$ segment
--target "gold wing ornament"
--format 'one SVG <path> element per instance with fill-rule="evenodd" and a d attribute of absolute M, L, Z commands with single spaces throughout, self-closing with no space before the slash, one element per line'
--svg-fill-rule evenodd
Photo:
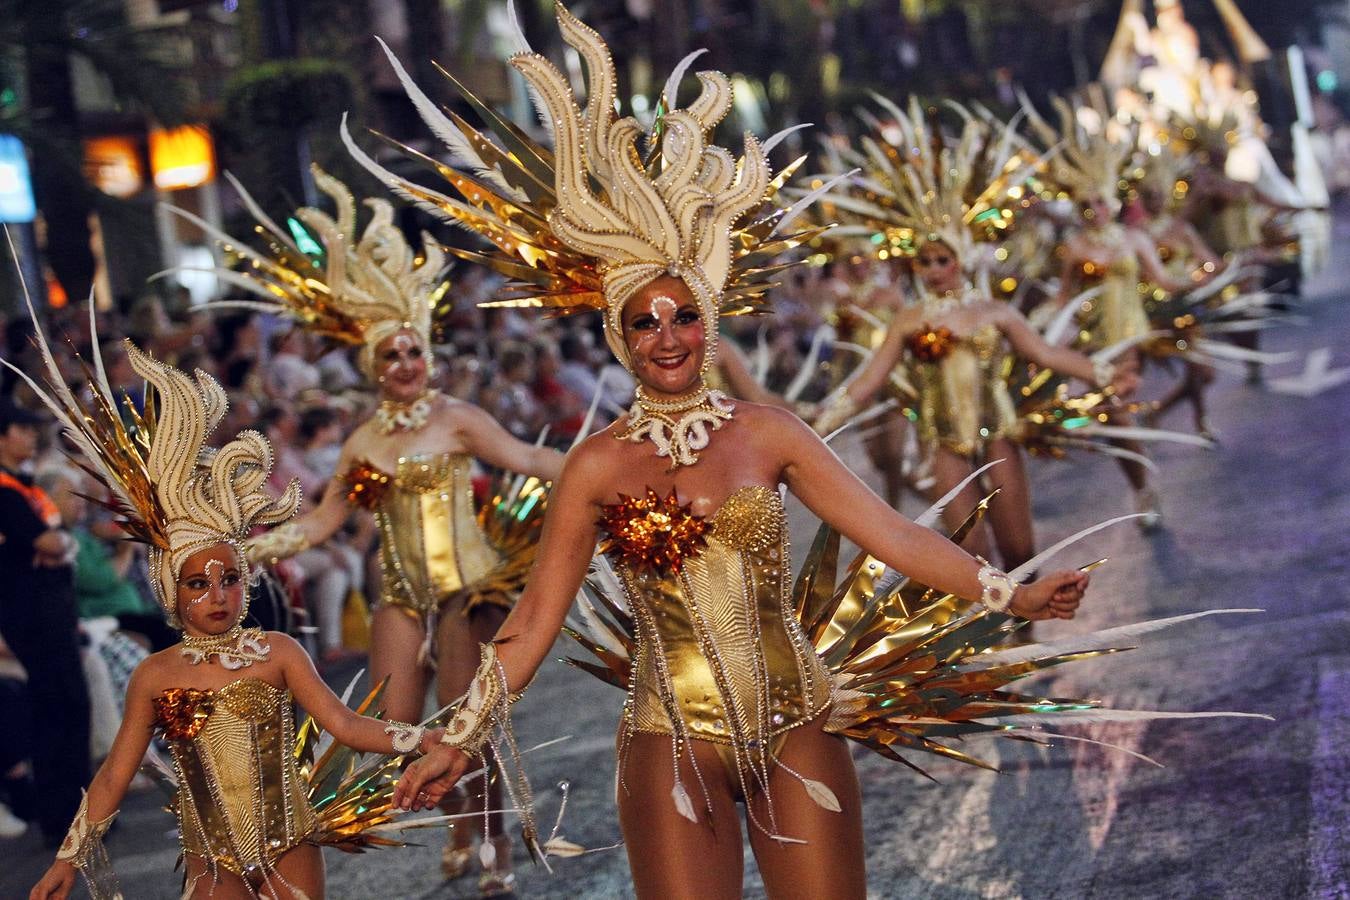
<path fill-rule="evenodd" d="M 233 238 L 186 210 L 166 205 L 168 211 L 196 225 L 216 240 L 232 264 L 208 269 L 181 268 L 155 275 L 160 278 L 175 271 L 204 271 L 255 299 L 215 301 L 212 306 L 243 308 L 287 316 L 312 332 L 341 343 L 360 346 L 362 367 L 370 375 L 374 348 L 382 340 L 403 329 L 411 330 L 428 349 L 432 343 L 434 318 L 448 311 L 446 258 L 441 246 L 424 233 L 420 250 L 415 250 L 396 224 L 394 205 L 382 198 L 368 198 L 363 203 L 372 212 L 364 227 L 358 228 L 358 203 L 345 184 L 313 165 L 315 183 L 334 203 L 336 216 L 312 207 L 302 207 L 286 220 L 289 231 L 283 229 L 262 210 L 237 180 L 229 178 L 255 221 L 252 241 Z"/>
<path fill-rule="evenodd" d="M 821 196 L 821 208 L 840 222 L 837 235 L 867 237 L 874 252 L 884 251 L 884 258 L 913 255 L 922 244 L 939 240 L 955 253 L 968 273 L 973 274 L 983 266 L 979 244 L 1002 242 L 1024 205 L 1025 183 L 1043 161 L 1016 133 L 1018 120 L 1005 124 L 981 106 L 967 107 L 949 100 L 944 106 L 959 116 L 959 129 L 943 129 L 936 110 L 928 110 L 913 96 L 905 109 L 879 94 L 872 94 L 877 109 L 858 110 L 866 129 L 853 145 L 834 151 L 834 171 L 854 165 L 861 173 Z"/>
<path fill-rule="evenodd" d="M 1175 712 L 1105 708 L 1092 699 L 1054 697 L 1009 689 L 1012 684 L 1040 671 L 1133 648 L 1140 636 L 1201 617 L 1257 610 L 1212 610 L 1129 625 L 1065 639 L 1005 649 L 999 645 L 1026 623 L 905 578 L 865 552 L 857 555 L 839 576 L 840 534 L 822 524 L 793 589 L 792 600 L 803 630 L 833 677 L 833 705 L 826 728 L 929 777 L 921 762 L 925 755 L 943 757 L 989 770 L 995 767 L 958 745 L 973 737 L 1011 738 L 1050 745 L 1055 739 L 1088 740 L 1049 729 L 1081 723 L 1220 716 L 1265 717 L 1233 712 Z M 588 656 L 565 661 L 626 691 L 636 648 L 636 629 L 617 579 L 603 557 L 597 557 L 566 631 Z M 1112 520 L 1062 540 L 1011 574 L 1020 581 L 1065 547 L 1121 520 Z M 926 512 L 918 521 L 931 527 L 939 520 L 941 509 L 989 466 L 983 467 Z M 950 537 L 958 542 L 978 522 L 989 498 Z"/>

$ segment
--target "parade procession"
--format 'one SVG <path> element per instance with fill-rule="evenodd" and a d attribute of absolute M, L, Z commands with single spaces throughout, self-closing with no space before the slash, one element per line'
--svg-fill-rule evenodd
<path fill-rule="evenodd" d="M 1350 596 L 1341 580 L 1350 516 L 1350 288 L 1350 7 L 1342 0 L 669 0 L 16 0 L 0 29 L 0 220 L 5 231 L 0 360 L 0 897 L 181 898 L 953 898 L 1350 897 Z"/>

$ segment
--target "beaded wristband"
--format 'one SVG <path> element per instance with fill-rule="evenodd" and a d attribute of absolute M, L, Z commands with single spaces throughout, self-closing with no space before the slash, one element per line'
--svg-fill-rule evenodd
<path fill-rule="evenodd" d="M 391 735 L 392 741 L 392 749 L 399 754 L 411 754 L 420 747 L 425 731 L 423 726 L 391 721 L 384 729 L 385 733 Z"/>
<path fill-rule="evenodd" d="M 1103 388 L 1110 386 L 1115 379 L 1118 370 L 1114 364 L 1104 360 L 1093 360 L 1093 377 L 1096 387 Z"/>
<path fill-rule="evenodd" d="M 989 610 L 997 612 L 1004 612 L 1010 607 L 1018 585 L 1009 575 L 986 563 L 977 573 L 977 577 L 982 587 L 981 603 Z"/>

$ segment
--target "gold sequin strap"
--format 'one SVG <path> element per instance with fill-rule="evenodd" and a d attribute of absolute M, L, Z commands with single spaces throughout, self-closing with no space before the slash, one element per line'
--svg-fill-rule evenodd
<path fill-rule="evenodd" d="M 82 800 L 71 826 L 56 855 L 57 860 L 69 863 L 81 872 L 92 900 L 123 900 L 118 880 L 112 866 L 102 839 L 117 815 L 116 811 L 99 822 L 90 824 L 88 813 L 88 795 L 82 791 Z"/>

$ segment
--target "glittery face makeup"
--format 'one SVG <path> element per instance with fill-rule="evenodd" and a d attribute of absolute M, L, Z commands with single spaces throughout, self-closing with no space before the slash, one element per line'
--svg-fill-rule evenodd
<path fill-rule="evenodd" d="M 428 369 L 425 347 L 412 331 L 405 329 L 381 341 L 375 351 L 377 380 L 382 398 L 402 402 L 411 401 L 426 391 L 428 378 Z"/>
<path fill-rule="evenodd" d="M 706 342 L 705 324 L 696 300 L 682 280 L 664 276 L 655 280 L 633 296 L 623 308 L 624 337 L 635 376 L 649 393 L 675 397 L 682 396 L 699 386 Z"/>
<path fill-rule="evenodd" d="M 236 551 L 231 545 L 222 543 L 200 551 L 185 560 L 179 575 L 177 600 L 179 616 L 188 632 L 209 635 L 223 633 L 239 621 L 243 605 L 243 577 Z"/>

